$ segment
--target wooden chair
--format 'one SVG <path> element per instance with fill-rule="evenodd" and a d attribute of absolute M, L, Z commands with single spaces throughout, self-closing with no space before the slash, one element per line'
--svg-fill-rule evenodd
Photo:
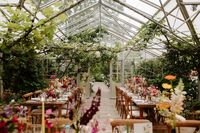
<path fill-rule="evenodd" d="M 31 93 L 27 93 L 22 96 L 22 98 L 24 102 L 31 99 L 33 95 L 33 92 L 29 92 Z"/>
<path fill-rule="evenodd" d="M 33 124 L 37 124 L 41 123 L 41 117 L 42 113 L 41 109 L 36 108 L 32 110 L 31 111 L 31 123 Z M 34 97 L 34 93 L 32 92 L 25 94 L 22 96 L 24 102 L 28 100 L 31 100 L 32 97 Z M 38 90 L 37 94 L 39 92 Z"/>
<path fill-rule="evenodd" d="M 78 101 L 77 97 L 78 99 L 78 97 L 76 92 L 74 91 L 73 90 L 72 95 L 68 96 L 67 100 L 68 98 L 68 100 L 66 104 L 62 107 L 62 112 L 61 112 L 63 117 L 66 118 L 70 117 L 69 116 L 69 113 L 70 109 L 73 109 L 75 105 L 76 106 L 78 103 L 79 105 Z"/>
<path fill-rule="evenodd" d="M 53 119 L 49 119 L 47 120 L 53 124 L 53 127 L 52 128 L 48 128 L 48 133 L 54 133 L 58 131 L 58 132 L 62 130 L 62 128 L 64 128 L 67 124 L 70 125 L 72 124 L 72 121 L 70 119 L 66 118 L 55 118 Z"/>
<path fill-rule="evenodd" d="M 125 100 L 125 116 L 126 120 L 128 118 L 132 119 L 135 118 L 140 118 L 140 113 L 139 108 L 133 105 L 133 102 L 131 97 L 126 94 L 124 94 Z M 147 113 L 145 112 L 143 112 L 143 116 L 144 118 L 147 117 Z"/>
<path fill-rule="evenodd" d="M 177 129 L 178 127 L 178 133 L 181 133 L 180 130 L 181 127 L 194 127 L 195 129 L 196 130 L 192 133 L 198 133 L 196 132 L 200 131 L 200 120 L 186 120 L 184 121 L 178 121 L 176 124 Z M 168 132 L 169 133 L 171 133 L 171 128 L 169 125 Z"/>
<path fill-rule="evenodd" d="M 118 87 L 117 86 L 115 87 L 116 91 L 116 101 L 115 106 L 118 112 L 120 112 L 120 91 Z"/>
<path fill-rule="evenodd" d="M 77 98 L 78 104 L 81 104 L 82 100 L 82 89 L 78 87 L 77 90 Z"/>
<path fill-rule="evenodd" d="M 194 120 L 199 120 L 200 118 L 200 111 L 192 111 L 187 115 L 189 115 L 188 118 Z"/>
<path fill-rule="evenodd" d="M 194 132 L 192 133 L 197 133 L 198 130 L 199 132 L 200 124 L 200 120 L 184 120 L 180 121 L 179 119 L 179 121 L 177 120 L 176 124 L 176 128 L 178 132 L 176 133 L 181 133 L 181 127 L 191 127 L 195 128 Z M 164 121 L 163 116 L 162 118 L 161 116 L 159 121 L 156 122 L 158 123 L 153 123 L 153 130 L 156 131 L 162 131 L 162 133 L 166 133 L 167 130 L 168 133 L 172 133 L 171 132 L 172 127 L 171 126 L 166 124 Z"/>
<path fill-rule="evenodd" d="M 151 121 L 144 119 L 113 119 L 113 121 L 112 119 L 110 123 L 112 127 L 112 133 L 114 133 L 114 131 L 117 127 L 118 126 L 127 126 L 131 127 L 134 125 L 132 124 L 139 123 L 148 123 Z"/>
<path fill-rule="evenodd" d="M 125 118 L 125 101 L 124 92 L 123 91 L 119 89 L 119 113 L 122 118 Z"/>
<path fill-rule="evenodd" d="M 38 90 L 34 92 L 33 96 L 35 97 L 39 97 L 40 95 L 41 93 L 42 95 L 42 90 Z"/>
<path fill-rule="evenodd" d="M 70 101 L 66 101 L 68 102 L 62 107 L 61 114 L 63 118 L 69 118 L 69 116 L 70 106 L 68 106 L 72 103 Z M 55 114 L 57 114 L 58 113 L 56 109 Z"/>

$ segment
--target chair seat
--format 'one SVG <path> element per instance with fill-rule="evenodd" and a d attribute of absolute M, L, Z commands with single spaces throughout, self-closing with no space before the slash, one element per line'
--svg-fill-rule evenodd
<path fill-rule="evenodd" d="M 41 115 L 42 114 L 42 110 L 40 109 L 33 109 L 31 112 L 32 115 Z"/>
<path fill-rule="evenodd" d="M 132 112 L 132 116 L 136 118 L 139 118 L 140 116 L 140 111 L 139 110 L 137 111 L 138 110 L 133 110 Z M 147 113 L 145 112 L 143 112 L 143 117 L 147 117 Z M 128 113 L 131 114 L 131 112 Z"/>
<path fill-rule="evenodd" d="M 140 109 L 136 106 L 129 106 L 129 110 L 132 110 L 130 109 L 134 110 L 138 110 Z"/>
<path fill-rule="evenodd" d="M 37 124 L 41 123 L 42 110 L 40 109 L 34 109 L 31 111 L 32 123 L 33 124 Z"/>
<path fill-rule="evenodd" d="M 64 109 L 62 109 L 61 112 L 61 116 L 66 117 L 68 116 L 68 110 Z M 58 116 L 58 111 L 56 109 L 53 113 L 56 115 L 54 116 Z"/>

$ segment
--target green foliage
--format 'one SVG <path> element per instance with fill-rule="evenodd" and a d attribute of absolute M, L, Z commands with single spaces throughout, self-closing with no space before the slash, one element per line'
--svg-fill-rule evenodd
<path fill-rule="evenodd" d="M 183 80 L 186 92 L 187 92 L 187 97 L 190 97 L 190 99 L 195 99 L 197 95 L 197 91 L 196 93 L 197 88 L 197 84 L 188 77 L 189 74 L 192 68 L 184 57 L 180 56 L 179 57 L 179 52 L 172 50 L 170 50 L 162 57 L 146 61 L 143 62 L 138 66 L 137 73 L 142 75 L 147 79 L 149 84 L 153 84 L 157 86 L 161 89 L 162 89 L 162 83 L 166 82 L 166 81 L 163 77 L 166 75 L 171 74 L 176 75 L 178 80 L 180 78 Z M 178 81 L 177 79 L 176 81 L 172 84 L 176 85 Z"/>
<path fill-rule="evenodd" d="M 42 62 L 42 60 L 37 59 L 36 55 L 34 51 L 30 51 L 18 57 L 15 57 L 11 55 L 8 55 L 4 54 L 5 59 L 7 59 L 4 62 L 4 71 L 3 75 L 4 87 L 10 90 L 15 93 L 20 92 L 22 93 L 29 92 L 33 91 L 38 89 L 45 88 L 47 84 L 44 74 L 44 68 Z"/>
<path fill-rule="evenodd" d="M 43 9 L 42 11 L 45 16 L 48 17 L 52 16 L 52 15 L 54 12 L 53 8 L 50 6 L 48 7 Z"/>
<path fill-rule="evenodd" d="M 17 8 L 9 8 L 11 7 L 5 9 L 9 14 L 9 21 L 0 23 L 0 26 L 2 41 L 0 45 L 0 51 L 3 55 L 1 59 L 3 62 L 3 71 L 2 76 L 4 84 L 4 89 L 8 89 L 14 92 L 27 92 L 32 91 L 38 88 L 44 88 L 46 85 L 46 79 L 45 81 L 46 76 L 44 73 L 45 71 L 42 65 L 42 59 L 38 61 L 38 54 L 47 48 L 46 47 L 51 45 L 51 42 L 53 38 L 53 34 L 55 29 L 55 26 L 53 22 L 46 23 L 45 25 L 41 25 L 45 21 L 43 20 L 36 23 L 34 16 L 30 16 L 28 13 L 21 10 Z M 40 25 L 38 28 L 33 28 L 38 25 Z"/>
<path fill-rule="evenodd" d="M 164 73 L 170 73 L 176 75 L 178 77 L 182 78 L 185 86 L 185 90 L 187 91 L 187 96 L 189 96 L 193 99 L 196 99 L 197 97 L 197 83 L 191 80 L 189 76 L 192 69 L 196 68 L 197 63 L 198 63 L 197 60 L 192 59 L 192 56 L 195 56 L 193 55 L 187 55 L 184 53 L 176 49 L 168 48 L 168 52 L 164 54 L 165 60 L 165 62 L 163 64 L 163 69 Z M 196 64 L 193 63 L 195 63 L 196 61 Z"/>
<path fill-rule="evenodd" d="M 165 71 L 169 73 L 172 73 L 178 76 L 185 77 L 187 78 L 190 72 L 194 67 L 189 60 L 190 60 L 190 57 L 188 56 L 183 55 L 180 51 L 173 49 L 168 49 L 168 52 L 164 54 L 165 58 L 164 70 Z"/>
<path fill-rule="evenodd" d="M 153 22 L 150 22 L 146 24 L 141 27 L 139 34 L 138 34 L 131 40 L 126 44 L 129 46 L 131 46 L 135 48 L 142 49 L 146 47 L 148 42 L 153 39 L 154 39 L 155 36 L 157 36 L 161 35 L 162 27 L 157 24 Z"/>
<path fill-rule="evenodd" d="M 68 37 L 69 43 L 78 43 L 84 45 L 82 44 L 89 43 L 97 43 L 100 41 L 97 39 L 101 39 L 104 35 L 108 34 L 106 30 L 101 27 L 99 27 L 94 30 L 89 29 L 82 32 L 73 36 Z"/>
<path fill-rule="evenodd" d="M 66 66 L 64 72 L 58 72 L 61 73 L 75 76 L 78 72 L 87 72 L 89 66 L 92 70 L 92 74 L 96 75 L 101 74 L 108 75 L 106 74 L 110 71 L 106 68 L 108 68 L 109 64 L 108 62 L 112 59 L 116 57 L 116 54 L 118 50 L 117 48 L 110 48 L 104 45 L 100 44 L 99 43 L 100 39 L 105 35 L 107 34 L 106 30 L 100 27 L 97 27 L 99 28 L 93 30 L 89 29 L 73 36 L 70 36 L 67 43 L 61 44 L 60 43 L 59 48 L 55 48 L 53 51 L 54 53 L 58 58 L 57 57 L 58 64 L 66 64 Z M 105 65 L 108 67 L 99 68 L 95 68 L 100 66 L 99 65 Z M 97 69 L 98 71 L 95 70 Z"/>
<path fill-rule="evenodd" d="M 185 88 L 187 92 L 187 96 L 191 98 L 192 99 L 196 98 L 197 94 L 197 87 L 196 83 L 192 82 L 189 77 L 191 70 L 197 70 L 199 75 L 200 75 L 200 59 L 199 61 L 200 53 L 200 49 L 199 45 L 195 45 L 195 44 L 191 37 L 179 39 L 169 35 L 164 29 L 155 23 L 150 22 L 150 23 L 144 26 L 136 37 L 128 43 L 128 44 L 137 48 L 142 49 L 146 47 L 146 44 L 156 36 L 164 35 L 162 36 L 166 39 L 162 42 L 166 45 L 166 49 L 167 51 L 163 56 L 163 58 L 159 58 L 155 60 L 151 61 L 143 62 L 140 66 L 138 70 L 139 70 L 139 74 L 141 74 L 146 77 L 149 81 L 150 83 L 155 84 L 161 87 L 161 83 L 163 83 L 162 79 L 161 81 L 163 75 L 171 74 L 175 75 L 179 78 L 182 78 L 185 85 Z M 162 71 L 160 69 L 163 68 Z M 159 71 L 156 70 L 160 70 L 159 74 Z"/>
<path fill-rule="evenodd" d="M 164 59 L 160 58 L 157 58 L 155 59 L 149 60 L 141 62 L 137 67 L 136 71 L 136 75 L 137 74 L 144 76 L 147 79 L 149 84 L 153 84 L 159 86 L 161 86 L 161 84 L 163 80 L 163 64 L 162 60 Z"/>
<path fill-rule="evenodd" d="M 192 42 L 191 39 L 185 38 L 187 42 L 183 42 L 176 40 L 173 37 L 173 39 L 165 43 L 167 46 L 167 51 L 168 51 L 165 56 L 166 56 L 167 60 L 172 60 L 169 62 L 169 66 L 168 69 L 172 70 L 178 74 L 182 75 L 187 77 L 191 70 L 192 70 L 196 69 L 200 75 L 200 59 L 199 61 L 200 53 L 200 47 L 198 46 L 192 46 L 188 44 L 188 42 Z"/>

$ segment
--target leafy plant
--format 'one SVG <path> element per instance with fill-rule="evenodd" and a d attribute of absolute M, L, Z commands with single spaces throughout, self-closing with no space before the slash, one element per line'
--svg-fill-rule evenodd
<path fill-rule="evenodd" d="M 89 67 L 91 68 L 91 72 L 93 76 L 97 77 L 97 75 L 102 74 L 105 76 L 108 75 L 109 70 L 108 69 L 110 60 L 116 57 L 116 53 L 118 52 L 117 48 L 111 48 L 104 45 L 100 45 L 99 42 L 103 36 L 108 34 L 105 29 L 101 28 L 103 27 L 99 27 L 93 30 L 91 29 L 86 30 L 81 33 L 69 37 L 67 43 L 60 44 L 59 47 L 53 49 L 53 53 L 57 56 L 57 60 L 58 64 L 63 64 L 58 67 L 65 66 L 64 71 L 60 72 L 63 75 L 68 74 L 66 75 L 71 75 L 75 76 L 77 73 L 86 72 L 87 72 Z"/>
<path fill-rule="evenodd" d="M 142 26 L 139 33 L 131 40 L 127 43 L 127 45 L 138 49 L 141 50 L 139 49 L 144 49 L 147 45 L 147 43 L 151 40 L 155 38 L 155 36 L 157 36 L 161 35 L 162 27 L 159 25 L 153 22 L 150 22 Z"/>
<path fill-rule="evenodd" d="M 10 20 L 6 21 L 0 23 L 0 29 L 2 40 L 0 44 L 0 51 L 2 54 L 1 60 L 3 65 L 3 71 L 1 75 L 3 79 L 4 89 L 8 89 L 14 92 L 21 92 L 32 91 L 38 88 L 43 88 L 46 84 L 44 67 L 42 65 L 42 60 L 39 60 L 39 54 L 43 53 L 43 49 L 45 51 L 47 44 L 51 45 L 51 41 L 53 37 L 55 26 L 53 22 L 48 22 L 50 23 L 43 24 L 44 20 L 41 20 L 35 23 L 36 16 L 31 16 L 26 12 L 25 12 L 19 8 L 9 8 L 4 9 L 9 13 L 8 19 Z M 35 10 L 36 14 L 37 12 L 36 8 Z"/>

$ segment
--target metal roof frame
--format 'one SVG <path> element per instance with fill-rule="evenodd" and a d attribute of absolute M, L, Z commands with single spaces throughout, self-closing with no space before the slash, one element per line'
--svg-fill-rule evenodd
<path fill-rule="evenodd" d="M 127 36 L 133 37 L 137 35 L 140 31 L 140 27 L 127 21 L 126 20 L 112 14 L 112 12 L 116 12 L 116 13 L 128 18 L 137 23 L 141 25 L 146 25 L 150 21 L 155 23 L 164 28 L 167 32 L 167 36 L 171 37 L 175 37 L 180 40 L 185 42 L 194 47 L 200 44 L 199 35 L 199 31 L 196 30 L 193 23 L 199 16 L 200 10 L 196 12 L 191 15 L 191 13 L 189 14 L 185 6 L 192 5 L 200 5 L 200 2 L 194 1 L 185 2 L 182 0 L 176 0 L 176 5 L 167 11 L 166 6 L 173 0 L 167 0 L 163 3 L 159 0 L 160 4 L 157 4 L 149 0 L 138 0 L 158 10 L 153 14 L 155 15 L 151 15 L 139 9 L 132 6 L 125 2 L 118 0 L 112 0 L 112 2 L 130 10 L 139 15 L 149 20 L 146 22 L 114 7 L 114 6 L 103 0 L 98 0 L 96 3 L 89 5 L 74 13 L 69 16 L 67 22 L 62 23 L 58 25 L 57 31 L 54 35 L 62 41 L 64 41 L 62 37 L 65 39 L 72 34 L 76 34 L 80 32 L 84 29 L 91 27 L 93 28 L 98 26 L 89 25 L 91 22 L 97 25 L 104 26 L 108 30 L 110 34 L 121 40 L 127 41 L 128 40 Z M 19 0 L 19 4 L 13 3 L 0 3 L 0 11 L 9 22 L 9 19 L 3 11 L 2 7 L 10 6 L 24 9 L 33 16 L 35 16 L 37 20 L 40 20 L 34 15 L 38 12 L 34 13 L 27 9 L 24 4 L 27 0 Z M 80 4 L 87 0 L 79 0 L 74 4 L 67 8 L 65 8 L 49 18 L 45 23 L 49 22 L 58 16 L 64 13 L 67 15 L 67 12 Z M 39 0 L 38 5 L 35 3 L 38 11 L 40 11 L 47 7 L 52 5 L 57 2 L 61 0 L 51 0 L 41 6 L 41 0 Z M 182 37 L 189 37 L 190 35 L 188 35 L 189 31 L 191 35 L 195 45 L 188 42 Z M 186 25 L 189 30 L 187 30 L 188 34 L 178 29 L 184 26 Z M 174 27 L 175 22 L 176 24 L 176 19 L 182 23 L 175 28 Z M 180 14 L 182 17 L 178 16 L 178 12 L 174 16 L 174 10 L 180 10 Z M 175 19 L 173 23 L 168 22 L 170 21 L 168 17 L 171 17 Z M 163 14 L 162 18 L 158 19 L 156 18 L 158 14 L 162 14 Z M 106 23 L 112 23 L 117 27 L 111 27 Z M 166 20 L 166 24 L 161 24 L 162 20 Z M 157 44 L 153 40 L 150 44 Z M 82 17 L 79 19 L 76 18 L 82 14 Z M 119 28 L 123 32 L 118 33 Z M 93 11 L 89 14 L 88 16 L 88 11 Z M 62 36 L 56 34 L 60 32 Z M 128 29 L 129 25 L 132 29 Z M 98 16 L 94 14 L 97 12 Z M 88 17 L 91 19 L 87 21 Z M 133 31 L 133 29 L 137 31 Z"/>

